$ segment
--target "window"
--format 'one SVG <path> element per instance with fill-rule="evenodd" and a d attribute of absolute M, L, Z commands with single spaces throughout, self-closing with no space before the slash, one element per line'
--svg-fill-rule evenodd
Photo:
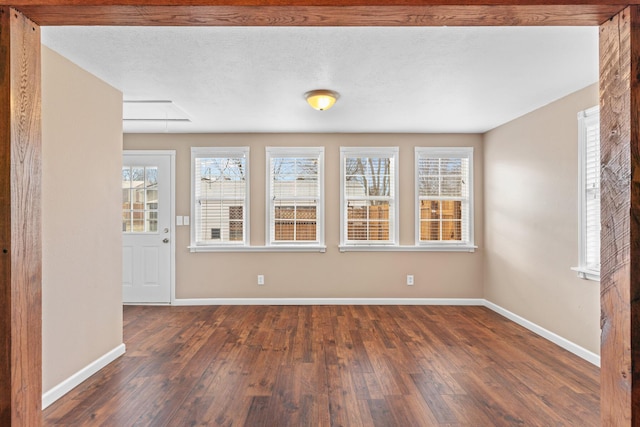
<path fill-rule="evenodd" d="M 122 224 L 122 231 L 128 233 L 154 233 L 158 231 L 157 217 L 158 207 L 158 192 L 157 181 L 158 167 L 143 166 L 135 167 L 124 166 L 122 170 L 123 211 Z"/>
<path fill-rule="evenodd" d="M 248 176 L 249 166 L 248 157 L 249 151 L 248 147 L 219 148 L 195 148 L 191 149 L 192 157 L 192 216 L 195 220 L 192 225 L 191 247 L 246 245 L 248 240 Z"/>
<path fill-rule="evenodd" d="M 416 147 L 415 152 L 416 194 L 416 245 L 425 246 L 462 246 L 466 247 L 473 246 L 473 207 L 472 186 L 473 147 L 449 148 L 427 147 Z"/>
<path fill-rule="evenodd" d="M 312 148 L 267 147 L 266 152 L 268 176 L 267 195 L 267 229 L 268 235 L 266 241 L 271 245 L 324 245 L 323 228 L 323 169 L 324 147 Z"/>
<path fill-rule="evenodd" d="M 341 147 L 341 246 L 376 245 L 397 245 L 398 226 L 397 217 L 397 179 L 398 147 L 361 148 L 351 147 Z"/>
<path fill-rule="evenodd" d="M 595 107 L 578 113 L 579 156 L 579 266 L 575 269 L 580 277 L 592 280 L 599 280 L 600 264 L 600 135 L 599 108 Z"/>

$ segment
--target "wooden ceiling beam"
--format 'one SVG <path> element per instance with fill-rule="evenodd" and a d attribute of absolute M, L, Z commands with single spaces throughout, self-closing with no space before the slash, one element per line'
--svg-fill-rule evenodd
<path fill-rule="evenodd" d="M 472 5 L 440 4 L 446 0 L 408 1 L 406 5 L 392 4 L 358 5 L 356 1 L 346 2 L 347 6 L 334 4 L 324 5 L 303 4 L 297 5 L 285 5 L 285 1 L 275 0 L 268 5 L 235 5 L 233 0 L 219 1 L 217 6 L 210 0 L 175 3 L 167 0 L 155 0 L 153 6 L 141 5 L 142 1 L 121 1 L 119 5 L 109 1 L 85 1 L 77 5 L 61 0 L 42 0 L 38 6 L 31 1 L 12 1 L 13 6 L 41 26 L 74 25 L 165 26 L 423 26 L 598 26 L 622 10 L 626 5 L 583 0 L 582 4 L 556 4 L 560 2 L 525 2 L 496 0 L 471 1 Z"/>
<path fill-rule="evenodd" d="M 363 6 L 368 7 L 382 7 L 397 6 L 404 7 L 427 6 L 452 6 L 457 7 L 480 6 L 534 6 L 538 7 L 553 6 L 572 6 L 636 4 L 640 4 L 640 0 L 491 0 L 294 0 L 206 0 L 138 0 L 11 0 L 10 3 L 14 6 L 113 6 L 201 6 L 253 7 L 258 6 L 270 7 L 281 6 L 304 7 L 328 6 L 339 7 Z"/>

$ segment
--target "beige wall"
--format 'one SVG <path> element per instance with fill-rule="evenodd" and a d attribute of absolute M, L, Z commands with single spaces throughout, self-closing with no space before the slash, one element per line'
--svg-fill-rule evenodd
<path fill-rule="evenodd" d="M 265 146 L 325 146 L 325 225 L 326 253 L 190 253 L 188 249 L 190 235 L 188 226 L 176 227 L 176 298 L 227 298 L 231 297 L 258 298 L 352 297 L 409 298 L 482 298 L 483 244 L 483 204 L 482 191 L 483 161 L 481 135 L 341 134 L 210 134 L 190 135 L 180 134 L 127 134 L 124 138 L 124 149 L 176 149 L 176 215 L 190 215 L 190 146 L 251 146 L 250 231 L 252 245 L 265 245 Z M 475 242 L 481 248 L 474 253 L 400 252 L 359 252 L 339 253 L 339 237 L 340 193 L 339 146 L 399 146 L 400 224 L 400 243 L 405 246 L 414 244 L 414 146 L 473 146 L 475 159 Z M 264 274 L 266 285 L 258 288 L 256 281 L 257 274 Z M 415 284 L 412 288 L 406 285 L 406 274 L 415 275 Z"/>
<path fill-rule="evenodd" d="M 42 46 L 43 196 L 42 200 L 43 224 L 43 391 L 47 391 L 122 343 L 121 271 L 120 182 L 122 131 L 122 94 L 76 66 L 56 53 Z"/>
<path fill-rule="evenodd" d="M 484 148 L 485 175 L 484 179 L 485 209 L 485 259 L 484 294 L 486 299 L 595 353 L 599 354 L 599 283 L 580 279 L 570 268 L 576 266 L 578 261 L 577 112 L 598 104 L 598 86 L 593 85 L 489 132 L 485 135 Z"/>

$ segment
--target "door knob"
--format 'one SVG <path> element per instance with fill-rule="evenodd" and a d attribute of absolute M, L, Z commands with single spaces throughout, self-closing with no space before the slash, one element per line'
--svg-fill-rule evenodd
<path fill-rule="evenodd" d="M 164 238 L 163 241 L 163 243 L 168 243 L 169 241 L 169 239 L 168 238 Z"/>

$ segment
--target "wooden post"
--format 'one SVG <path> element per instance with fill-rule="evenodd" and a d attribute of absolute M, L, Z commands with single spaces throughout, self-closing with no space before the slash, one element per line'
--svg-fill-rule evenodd
<path fill-rule="evenodd" d="M 41 426 L 42 379 L 41 368 L 41 198 L 41 117 L 40 28 L 21 14 L 10 7 L 0 7 L 0 426 Z"/>
<path fill-rule="evenodd" d="M 639 89 L 640 69 L 640 6 L 630 6 L 600 26 L 600 82 L 602 187 L 601 308 L 602 312 L 601 363 L 601 420 L 603 426 L 640 426 L 640 289 L 640 122 L 640 93 Z"/>

